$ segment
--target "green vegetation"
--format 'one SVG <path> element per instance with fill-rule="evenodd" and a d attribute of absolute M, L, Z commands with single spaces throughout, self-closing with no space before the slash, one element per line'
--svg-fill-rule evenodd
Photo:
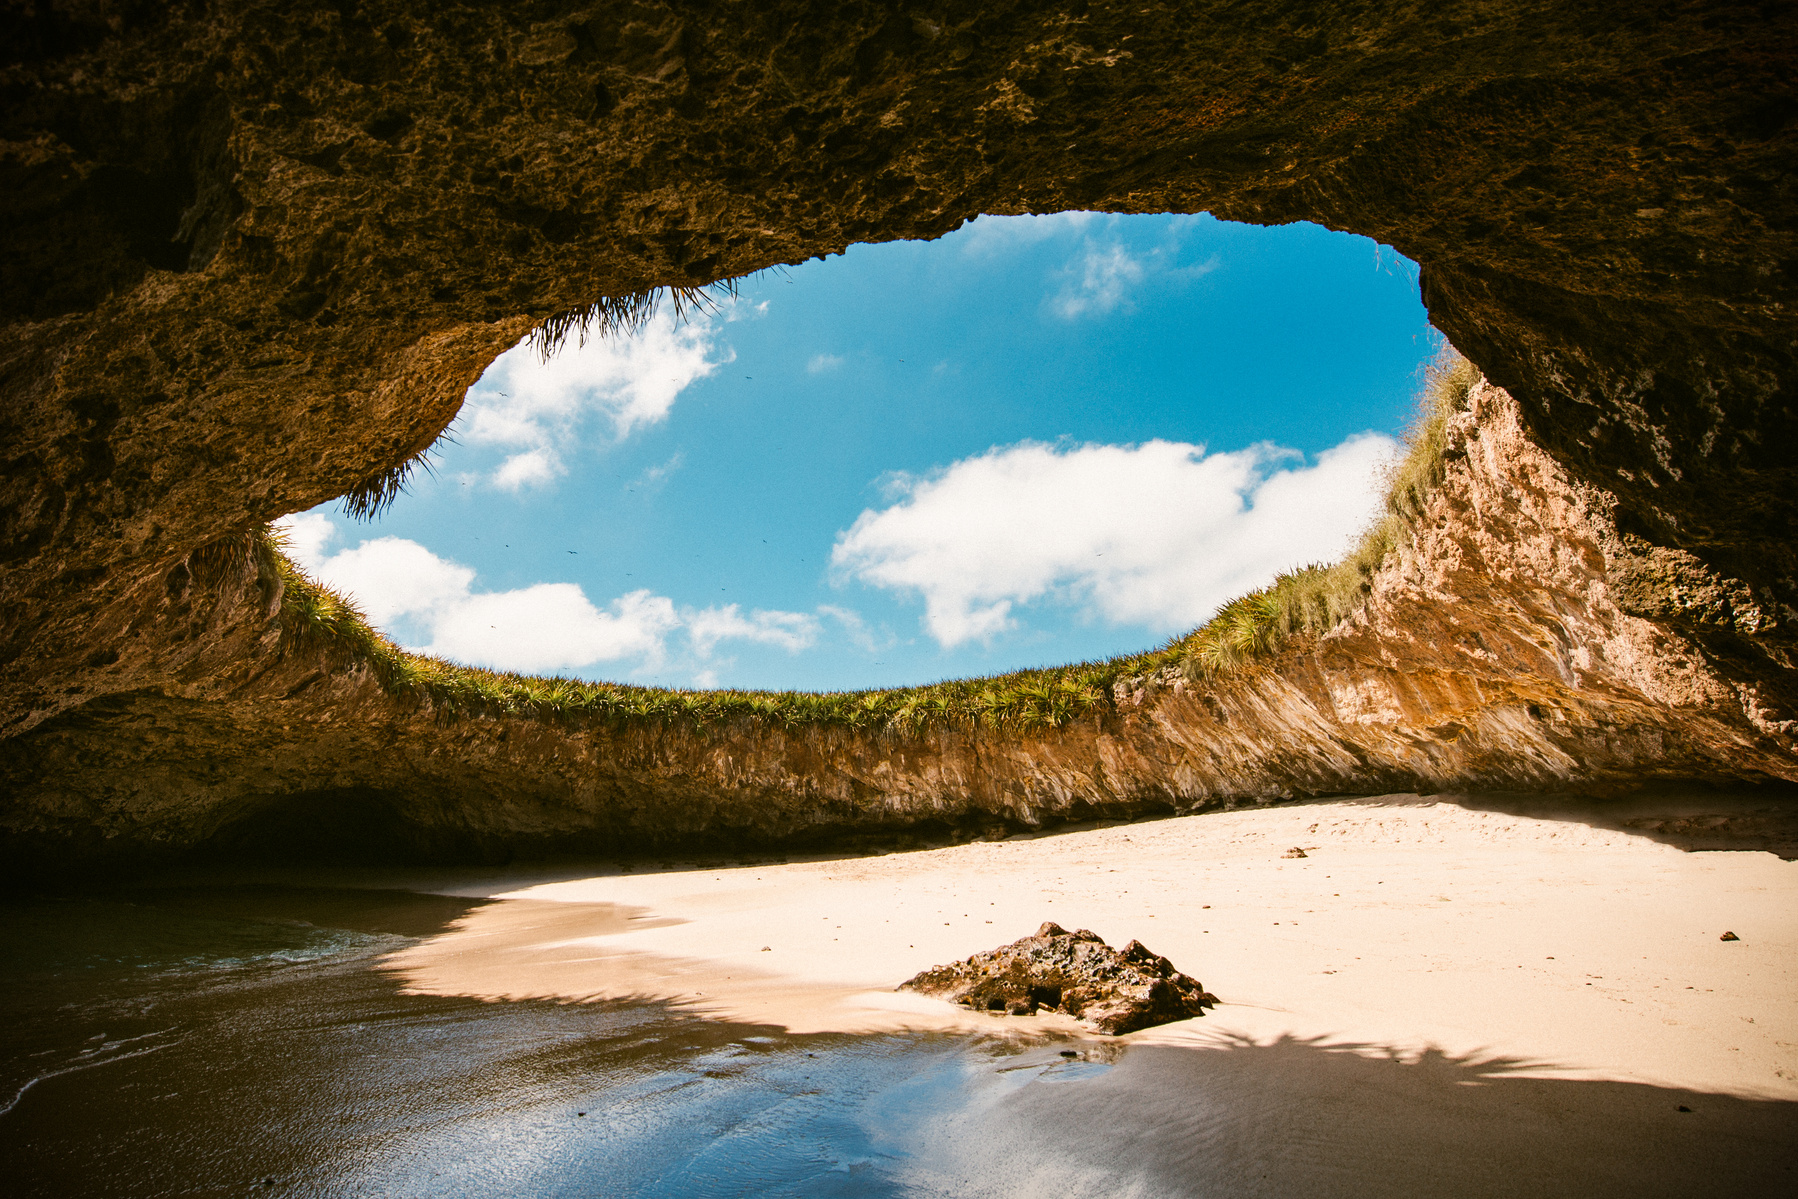
<path fill-rule="evenodd" d="M 345 514 L 356 520 L 372 521 L 394 503 L 405 491 L 415 471 L 432 472 L 430 457 L 437 444 L 435 440 L 431 445 L 390 469 L 362 480 L 339 500 L 339 504 Z"/>
<path fill-rule="evenodd" d="M 1447 423 L 1452 415 L 1465 409 L 1469 392 L 1480 376 L 1477 367 L 1447 347 L 1428 369 L 1412 420 L 1403 440 L 1404 452 L 1388 471 L 1385 508 L 1344 558 L 1332 564 L 1315 564 L 1281 575 L 1271 585 L 1226 604 L 1208 623 L 1152 655 L 1143 655 L 1144 666 L 1126 672 L 1132 675 L 1173 663 L 1146 660 L 1173 654 L 1189 679 L 1219 679 L 1280 648 L 1295 636 L 1323 634 L 1357 612 L 1371 587 L 1371 579 L 1388 555 L 1408 542 L 1413 526 L 1422 517 L 1428 496 L 1442 478 Z"/>
<path fill-rule="evenodd" d="M 1316 564 L 1283 575 L 1265 589 L 1232 602 L 1190 637 L 1190 656 L 1198 674 L 1206 677 L 1226 673 L 1253 656 L 1278 647 L 1293 635 L 1325 633 L 1359 609 L 1369 589 L 1371 579 L 1388 555 L 1408 542 L 1413 526 L 1422 516 L 1429 495 L 1442 478 L 1447 423 L 1452 415 L 1465 409 L 1470 388 L 1481 378 L 1476 366 L 1447 348 L 1429 368 L 1409 427 L 1403 439 L 1404 452 L 1388 471 L 1385 508 L 1344 558 L 1333 564 Z"/>
<path fill-rule="evenodd" d="M 369 668 L 388 692 L 427 700 L 442 712 L 610 722 L 648 722 L 704 726 L 748 718 L 788 729 L 820 726 L 914 734 L 936 725 L 1025 731 L 1059 727 L 1108 703 L 1115 682 L 1177 668 L 1194 680 L 1222 678 L 1268 656 L 1295 637 L 1320 635 L 1357 611 L 1386 555 L 1403 546 L 1441 475 L 1447 420 L 1464 406 L 1479 371 L 1451 350 L 1430 368 L 1401 457 L 1389 473 L 1386 509 L 1342 562 L 1304 567 L 1226 605 L 1205 625 L 1154 650 L 1100 661 L 894 689 L 828 693 L 666 689 L 513 674 L 470 668 L 407 652 L 376 632 L 348 599 L 310 579 L 286 557 L 281 533 L 265 528 L 259 547 L 265 566 L 284 582 L 283 628 L 290 645 L 334 649 Z M 565 337 L 578 326 L 571 322 L 556 336 Z"/>

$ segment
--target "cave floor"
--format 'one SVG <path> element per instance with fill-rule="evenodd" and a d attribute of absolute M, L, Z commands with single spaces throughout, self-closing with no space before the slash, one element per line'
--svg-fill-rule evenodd
<path fill-rule="evenodd" d="M 10 980 L 0 1057 L 0 1153 L 23 1194 L 298 1193 L 728 1195 L 1492 1194 L 1748 1194 L 1784 1189 L 1798 1154 L 1798 864 L 1765 851 L 1687 852 L 1665 842 L 1668 820 L 1710 830 L 1724 805 L 1615 809 L 1604 823 L 1539 800 L 1395 797 L 1291 804 L 876 856 L 743 863 L 512 866 L 503 870 L 273 870 L 10 902 L 4 909 Z M 1048 919 L 1163 952 L 1223 999 L 1208 1017 L 1106 1039 L 1063 1016 L 989 1017 L 890 990 L 912 972 L 1023 936 Z"/>

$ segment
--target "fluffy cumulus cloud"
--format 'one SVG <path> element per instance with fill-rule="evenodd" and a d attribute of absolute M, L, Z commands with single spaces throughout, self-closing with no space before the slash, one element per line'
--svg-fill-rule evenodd
<path fill-rule="evenodd" d="M 545 672 L 629 659 L 646 668 L 662 665 L 668 636 L 682 624 L 671 600 L 641 589 L 617 598 L 604 610 L 597 608 L 575 583 L 545 583 L 515 590 L 467 594 L 425 613 L 432 634 L 426 653 L 468 663 L 521 672 Z"/>
<path fill-rule="evenodd" d="M 616 598 L 603 608 L 593 603 L 576 583 L 546 583 L 505 591 L 476 590 L 476 571 L 438 556 L 414 541 L 393 537 L 378 538 L 332 552 L 337 527 L 322 513 L 304 513 L 281 522 L 291 554 L 311 575 L 354 600 L 377 626 L 397 633 L 424 652 L 472 665 L 523 672 L 552 672 L 620 662 L 631 670 L 657 670 L 674 654 L 693 663 L 705 663 L 725 641 L 743 641 L 771 645 L 796 653 L 813 645 L 820 631 L 817 617 L 803 613 L 757 610 L 744 614 L 737 605 L 699 609 L 677 607 L 670 598 L 641 589 Z M 698 680 L 717 677 L 710 669 L 699 669 Z"/>
<path fill-rule="evenodd" d="M 929 477 L 899 477 L 892 486 L 890 506 L 864 511 L 833 547 L 833 565 L 865 583 L 921 595 L 927 632 L 945 647 L 988 638 L 1016 625 L 1018 607 L 1040 600 L 1072 604 L 1107 622 L 1173 631 L 1196 626 L 1230 598 L 1270 581 L 1282 569 L 1339 556 L 1376 511 L 1381 473 L 1397 448 L 1389 437 L 1362 433 L 1306 462 L 1297 452 L 1268 445 L 1208 455 L 1201 446 L 1158 440 L 1138 445 L 1055 446 L 1025 442 L 960 461 Z"/>
<path fill-rule="evenodd" d="M 354 597 L 371 622 L 384 628 L 399 618 L 438 611 L 468 598 L 475 575 L 474 570 L 440 558 L 416 542 L 391 536 L 369 540 L 331 556 L 315 555 L 318 576 L 334 589 Z"/>
<path fill-rule="evenodd" d="M 308 569 L 326 556 L 328 545 L 337 537 L 337 526 L 326 514 L 316 510 L 289 515 L 276 522 L 276 528 L 283 540 L 288 554 L 297 562 Z"/>
<path fill-rule="evenodd" d="M 680 321 L 665 304 L 641 330 L 632 336 L 589 336 L 583 345 L 574 337 L 546 362 L 524 342 L 496 360 L 468 395 L 457 435 L 469 445 L 494 448 L 505 455 L 487 481 L 511 492 L 549 483 L 567 472 L 567 459 L 597 424 L 614 441 L 638 428 L 665 420 L 680 391 L 734 359 L 734 353 L 719 345 L 720 330 L 733 314 L 725 311 L 692 313 Z"/>

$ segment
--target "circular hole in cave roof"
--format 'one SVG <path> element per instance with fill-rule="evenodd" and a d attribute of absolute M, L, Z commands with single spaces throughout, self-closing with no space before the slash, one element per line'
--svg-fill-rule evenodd
<path fill-rule="evenodd" d="M 824 690 L 897 685 L 1099 658 L 1147 648 L 1199 625 L 1219 604 L 1290 568 L 1339 554 L 1373 513 L 1379 467 L 1410 414 L 1423 366 L 1441 347 L 1420 305 L 1414 264 L 1372 241 L 1304 223 L 1268 228 L 1193 216 L 984 217 L 937 241 L 884 243 L 741 280 L 737 295 L 679 321 L 666 303 L 638 334 L 570 340 L 545 364 L 526 343 L 496 361 L 474 388 L 427 476 L 372 525 L 353 523 L 332 505 L 290 519 L 296 554 L 314 574 L 356 597 L 376 624 L 404 645 L 475 666 L 672 686 Z"/>

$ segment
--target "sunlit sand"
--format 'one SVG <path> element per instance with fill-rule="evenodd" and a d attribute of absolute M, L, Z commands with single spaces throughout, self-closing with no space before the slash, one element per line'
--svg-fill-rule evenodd
<path fill-rule="evenodd" d="M 412 991 L 484 997 L 659 1001 L 709 1017 L 783 1026 L 793 1032 L 952 1028 L 1089 1035 L 1065 1016 L 993 1017 L 892 990 L 913 973 L 1028 934 L 1043 920 L 1092 929 L 1116 946 L 1137 937 L 1222 997 L 1212 1015 L 1131 1035 L 1124 1041 L 1195 1046 L 1270 1044 L 1284 1037 L 1413 1060 L 1430 1050 L 1473 1061 L 1504 1059 L 1508 1075 L 1633 1081 L 1759 1098 L 1798 1099 L 1798 866 L 1766 853 L 1689 853 L 1623 832 L 1400 798 L 1251 810 L 887 856 L 742 867 L 611 874 L 505 891 L 443 933 L 387 960 Z"/>

